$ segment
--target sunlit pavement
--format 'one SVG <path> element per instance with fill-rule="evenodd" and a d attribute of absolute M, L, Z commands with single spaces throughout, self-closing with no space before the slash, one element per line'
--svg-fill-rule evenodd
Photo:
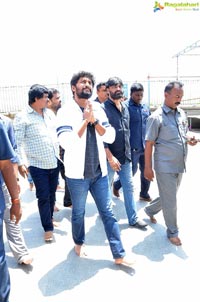
<path fill-rule="evenodd" d="M 85 222 L 87 257 L 81 259 L 75 255 L 71 235 L 71 209 L 62 207 L 63 192 L 57 192 L 57 205 L 61 210 L 55 213 L 54 219 L 61 224 L 54 231 L 54 243 L 46 244 L 43 239 L 43 231 L 40 223 L 35 192 L 29 190 L 27 181 L 21 180 L 23 207 L 23 217 L 21 224 L 27 245 L 34 258 L 32 266 L 18 265 L 10 252 L 5 236 L 5 243 L 7 259 L 11 278 L 11 289 L 10 302 L 20 302 L 24 301 L 31 302 L 50 302 L 105 301 L 109 300 L 116 301 L 122 301 L 126 300 L 156 302 L 191 300 L 195 302 L 199 300 L 199 269 L 200 265 L 199 224 L 200 203 L 199 190 L 200 152 L 200 143 L 194 147 L 189 147 L 189 154 L 187 164 L 187 171 L 184 175 L 178 196 L 178 219 L 180 230 L 180 237 L 183 244 L 180 248 L 173 245 L 166 239 L 166 230 L 161 212 L 156 216 L 158 224 L 150 224 L 143 210 L 146 203 L 137 201 L 139 216 L 149 223 L 146 232 L 128 227 L 124 206 L 122 192 L 121 199 L 114 198 L 113 208 L 120 225 L 122 240 L 128 257 L 137 261 L 133 268 L 121 267 L 114 264 L 105 234 L 102 223 L 92 198 L 88 197 Z M 135 186 L 135 197 L 138 201 L 139 189 L 139 174 L 134 178 Z M 153 181 L 150 192 L 152 197 L 157 197 L 157 190 L 156 181 Z"/>

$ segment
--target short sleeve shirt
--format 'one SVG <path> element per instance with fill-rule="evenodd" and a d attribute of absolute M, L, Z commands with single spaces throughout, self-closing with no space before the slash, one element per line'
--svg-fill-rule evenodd
<path fill-rule="evenodd" d="M 185 169 L 185 163 L 187 155 L 187 135 L 188 125 L 187 118 L 183 110 L 179 108 L 173 110 L 165 105 L 161 106 L 163 107 L 157 109 L 148 119 L 147 124 L 145 140 L 153 141 L 155 142 L 154 161 L 154 167 L 155 171 L 159 172 L 168 173 L 183 173 Z"/>
<path fill-rule="evenodd" d="M 5 160 L 10 159 L 15 156 L 15 154 L 14 150 L 13 150 L 7 134 L 3 124 L 1 120 L 0 123 L 0 160 Z M 2 213 L 3 209 L 4 211 L 5 205 L 4 196 L 3 196 L 1 179 L 0 177 L 0 212 Z"/>
<path fill-rule="evenodd" d="M 12 147 L 7 134 L 3 124 L 0 120 L 0 160 L 5 160 L 10 159 L 15 156 L 15 153 Z"/>

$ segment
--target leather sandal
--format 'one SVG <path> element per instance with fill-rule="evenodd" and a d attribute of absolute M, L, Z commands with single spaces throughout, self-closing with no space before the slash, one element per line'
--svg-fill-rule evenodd
<path fill-rule="evenodd" d="M 48 243 L 53 241 L 53 232 L 51 231 L 47 231 L 46 233 L 45 231 L 44 238 L 45 242 L 49 242 Z"/>

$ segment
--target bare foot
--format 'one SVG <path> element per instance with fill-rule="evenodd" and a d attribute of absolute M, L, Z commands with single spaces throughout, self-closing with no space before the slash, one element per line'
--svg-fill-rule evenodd
<path fill-rule="evenodd" d="M 29 183 L 29 187 L 30 191 L 33 191 L 34 189 L 34 183 Z"/>
<path fill-rule="evenodd" d="M 156 224 L 157 222 L 156 218 L 152 215 L 152 216 L 148 214 L 146 209 L 145 207 L 144 211 L 150 219 L 151 223 Z"/>
<path fill-rule="evenodd" d="M 154 216 L 150 216 L 150 219 L 151 223 L 156 224 L 157 222 L 156 218 Z"/>
<path fill-rule="evenodd" d="M 18 263 L 21 264 L 30 265 L 33 261 L 33 257 L 32 256 L 28 254 L 29 255 L 25 255 L 21 257 Z"/>
<path fill-rule="evenodd" d="M 177 246 L 183 245 L 182 244 L 182 243 L 179 237 L 172 237 L 168 238 L 171 243 Z"/>
<path fill-rule="evenodd" d="M 74 248 L 76 254 L 80 257 L 88 256 L 87 255 L 85 249 L 85 245 L 78 245 L 76 244 Z"/>
<path fill-rule="evenodd" d="M 124 258 L 118 258 L 116 259 L 115 260 L 115 264 L 120 265 L 124 265 L 129 267 L 133 267 L 136 262 L 135 260 L 131 260 Z"/>
<path fill-rule="evenodd" d="M 60 225 L 60 223 L 55 221 L 54 219 L 52 222 L 54 226 L 55 227 L 59 227 Z"/>
<path fill-rule="evenodd" d="M 62 191 L 66 190 L 62 187 L 58 185 L 56 190 L 60 192 L 64 192 Z"/>
<path fill-rule="evenodd" d="M 59 210 L 59 209 L 55 204 L 54 208 L 54 212 L 58 212 Z"/>

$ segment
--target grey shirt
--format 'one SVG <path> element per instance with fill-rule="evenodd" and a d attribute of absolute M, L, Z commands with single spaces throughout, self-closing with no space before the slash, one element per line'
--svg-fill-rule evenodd
<path fill-rule="evenodd" d="M 185 169 L 185 163 L 187 155 L 187 139 L 186 135 L 188 130 L 188 125 L 187 118 L 183 110 L 179 108 L 174 110 L 164 105 L 159 108 L 148 118 L 146 132 L 145 140 L 153 141 L 155 142 L 154 161 L 154 167 L 155 171 L 159 172 L 168 173 L 183 173 Z"/>

